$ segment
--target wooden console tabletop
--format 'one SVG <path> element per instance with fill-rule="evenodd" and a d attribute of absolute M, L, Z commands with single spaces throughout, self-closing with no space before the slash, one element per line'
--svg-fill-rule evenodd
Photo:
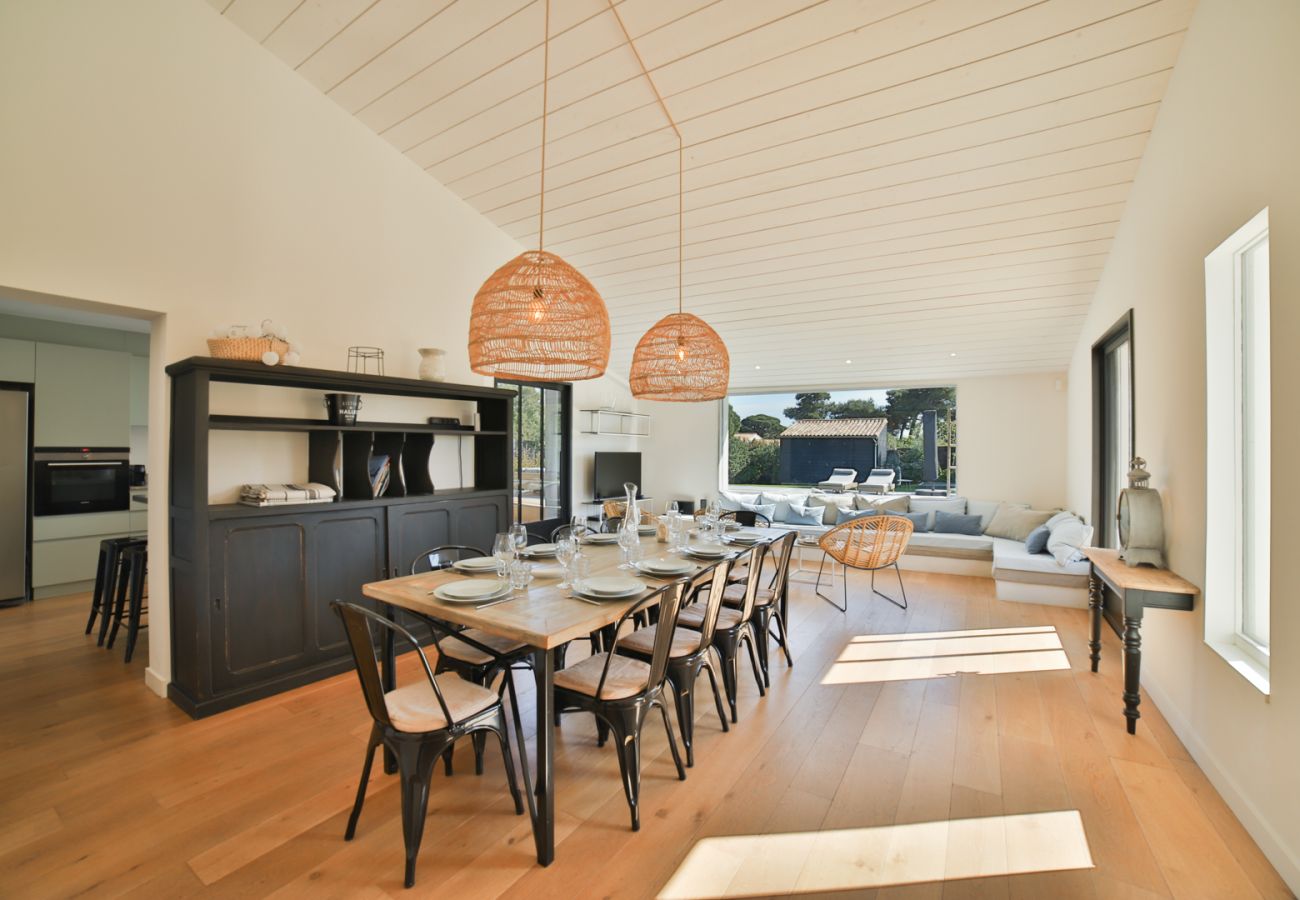
<path fill-rule="evenodd" d="M 1114 614 L 1122 620 L 1122 632 L 1118 627 L 1124 644 L 1124 713 L 1129 734 L 1135 734 L 1140 700 L 1141 624 L 1146 608 L 1191 611 L 1199 588 L 1170 570 L 1144 566 L 1131 567 L 1120 560 L 1118 550 L 1102 548 L 1084 548 L 1083 552 L 1091 564 L 1089 587 L 1091 670 L 1096 673 L 1099 669 L 1101 622 L 1108 595 L 1116 598 Z"/>

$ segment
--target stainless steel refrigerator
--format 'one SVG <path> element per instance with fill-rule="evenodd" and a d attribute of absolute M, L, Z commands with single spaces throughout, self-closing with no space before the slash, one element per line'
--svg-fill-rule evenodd
<path fill-rule="evenodd" d="M 0 606 L 26 602 L 31 597 L 31 517 L 32 513 L 31 480 L 32 465 L 31 394 L 29 387 L 9 383 L 0 385 Z"/>

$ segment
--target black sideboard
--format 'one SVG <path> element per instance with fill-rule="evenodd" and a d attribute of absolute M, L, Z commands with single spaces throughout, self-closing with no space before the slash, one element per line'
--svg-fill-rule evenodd
<path fill-rule="evenodd" d="M 510 434 L 512 390 L 193 357 L 167 367 L 172 380 L 169 495 L 172 670 L 169 698 L 193 717 L 209 715 L 344 671 L 352 665 L 341 624 L 329 605 L 335 598 L 363 602 L 361 584 L 404 574 L 417 553 L 437 544 L 459 543 L 490 548 L 494 535 L 509 526 L 512 477 Z M 472 432 L 417 423 L 362 423 L 346 426 L 316 420 L 210 415 L 210 384 L 224 381 L 280 388 L 391 395 L 474 402 L 482 430 Z M 214 429 L 309 433 L 311 451 L 301 466 L 310 479 L 332 484 L 341 495 L 334 503 L 265 507 L 209 503 L 209 434 Z M 440 439 L 474 440 L 474 488 L 440 488 L 428 479 L 429 446 Z M 372 451 L 389 455 L 393 471 L 388 490 L 379 499 L 368 496 L 368 483 L 355 477 Z"/>

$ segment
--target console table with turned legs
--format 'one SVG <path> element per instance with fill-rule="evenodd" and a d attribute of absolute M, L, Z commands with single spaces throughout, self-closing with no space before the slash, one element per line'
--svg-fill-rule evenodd
<path fill-rule="evenodd" d="M 1101 647 L 1101 623 L 1103 614 L 1123 641 L 1124 707 L 1128 733 L 1135 734 L 1140 700 L 1141 626 L 1145 608 L 1191 611 L 1199 589 L 1171 571 L 1147 566 L 1131 567 L 1118 558 L 1118 550 L 1101 548 L 1083 548 L 1091 566 L 1089 587 L 1091 671 L 1098 672 Z"/>

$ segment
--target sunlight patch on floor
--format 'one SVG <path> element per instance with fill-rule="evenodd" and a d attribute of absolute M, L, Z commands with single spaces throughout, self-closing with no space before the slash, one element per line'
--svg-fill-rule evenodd
<path fill-rule="evenodd" d="M 869 683 L 947 677 L 962 674 L 999 674 L 1069 669 L 1069 662 L 1054 626 L 1027 627 L 886 635 L 862 635 L 851 638 L 821 680 L 821 684 Z"/>
<path fill-rule="evenodd" d="M 1094 866 L 1078 810 L 1061 811 L 822 831 L 703 838 L 697 842 L 659 894 L 660 900 L 737 897 L 868 889 L 905 884 L 1090 868 Z"/>

